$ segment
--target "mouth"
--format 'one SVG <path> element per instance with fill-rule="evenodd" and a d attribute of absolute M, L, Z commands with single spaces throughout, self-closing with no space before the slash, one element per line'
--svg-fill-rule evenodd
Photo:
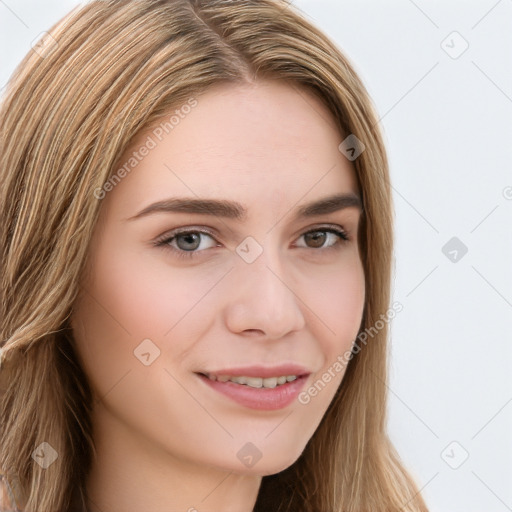
<path fill-rule="evenodd" d="M 195 374 L 210 388 L 227 397 L 238 404 L 251 409 L 262 410 L 276 410 L 286 408 L 295 400 L 303 388 L 310 373 L 296 367 L 276 370 L 253 368 L 247 369 L 213 372 L 202 372 Z"/>
<path fill-rule="evenodd" d="M 296 375 L 287 375 L 275 377 L 269 377 L 265 378 L 261 377 L 237 376 L 206 374 L 200 374 L 209 379 L 209 380 L 221 382 L 232 382 L 236 384 L 242 385 L 257 389 L 261 388 L 272 389 L 284 385 L 288 382 L 292 382 L 299 377 Z"/>

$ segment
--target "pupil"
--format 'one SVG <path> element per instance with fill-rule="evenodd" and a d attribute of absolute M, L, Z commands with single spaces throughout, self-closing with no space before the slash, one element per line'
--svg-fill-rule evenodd
<path fill-rule="evenodd" d="M 177 244 L 179 248 L 186 251 L 189 250 L 193 250 L 198 248 L 200 240 L 199 234 L 195 233 L 189 233 L 185 234 L 177 236 Z M 180 240 L 185 240 L 185 244 L 179 244 Z M 192 248 L 191 246 L 186 244 L 192 244 Z"/>
<path fill-rule="evenodd" d="M 309 233 L 305 235 L 306 239 L 313 242 L 312 246 L 316 248 L 321 247 L 324 245 L 325 241 L 326 233 L 319 231 L 317 232 Z"/>

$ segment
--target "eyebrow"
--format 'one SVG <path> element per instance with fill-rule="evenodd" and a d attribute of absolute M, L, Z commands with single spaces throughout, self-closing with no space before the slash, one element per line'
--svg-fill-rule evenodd
<path fill-rule="evenodd" d="M 211 215 L 240 221 L 244 221 L 247 217 L 248 211 L 242 204 L 234 201 L 211 199 L 177 198 L 170 198 L 165 200 L 159 201 L 148 206 L 135 215 L 125 220 L 135 220 L 152 214 L 161 213 L 182 213 Z M 299 207 L 296 213 L 297 218 L 307 218 L 331 213 L 348 208 L 357 208 L 362 211 L 362 202 L 359 196 L 353 193 L 345 193 L 328 196 L 311 202 Z"/>

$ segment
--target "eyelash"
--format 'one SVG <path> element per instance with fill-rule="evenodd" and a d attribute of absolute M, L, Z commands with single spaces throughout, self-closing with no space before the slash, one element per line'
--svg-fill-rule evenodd
<path fill-rule="evenodd" d="M 203 234 L 209 236 L 215 240 L 213 233 L 206 230 L 196 229 L 190 229 L 186 230 L 177 230 L 168 234 L 154 242 L 154 245 L 173 252 L 177 257 L 188 260 L 196 257 L 206 250 L 196 251 L 186 251 L 179 249 L 177 249 L 169 245 L 174 239 L 181 235 L 192 234 Z M 302 233 L 301 237 L 311 233 L 324 232 L 333 233 L 339 237 L 339 241 L 333 245 L 323 248 L 309 248 L 318 251 L 324 251 L 337 250 L 345 243 L 349 241 L 349 238 L 346 232 L 338 227 L 330 226 L 331 227 L 322 226 Z M 300 247 L 307 249 L 309 247 Z"/>

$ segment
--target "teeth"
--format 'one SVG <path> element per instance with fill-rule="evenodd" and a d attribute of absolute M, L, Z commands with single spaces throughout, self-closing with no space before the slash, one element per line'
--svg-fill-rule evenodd
<path fill-rule="evenodd" d="M 271 378 L 265 378 L 262 383 L 264 388 L 275 388 L 277 385 L 277 377 L 273 377 Z"/>
<path fill-rule="evenodd" d="M 246 383 L 249 387 L 258 388 L 264 387 L 263 386 L 263 380 L 262 378 L 252 377 L 248 377 Z"/>
<path fill-rule="evenodd" d="M 245 385 L 254 388 L 269 388 L 271 389 L 289 382 L 296 380 L 298 376 L 292 375 L 266 378 L 241 376 L 231 377 L 227 375 L 223 375 L 217 376 L 208 374 L 207 377 L 211 380 L 222 382 L 230 381 L 241 385 Z"/>

